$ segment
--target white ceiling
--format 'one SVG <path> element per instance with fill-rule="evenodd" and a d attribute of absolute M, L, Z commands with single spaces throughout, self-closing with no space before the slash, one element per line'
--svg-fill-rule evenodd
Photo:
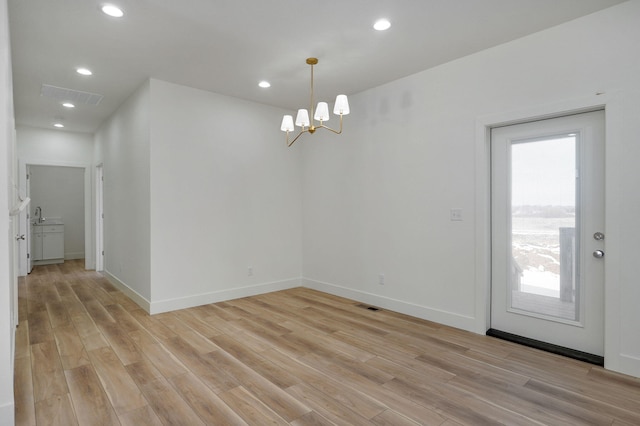
<path fill-rule="evenodd" d="M 67 131 L 94 132 L 134 90 L 150 77 L 293 110 L 308 105 L 309 67 L 304 60 L 311 55 L 320 58 L 315 70 L 316 98 L 331 102 L 338 93 L 352 94 L 620 3 L 625 0 L 325 0 L 112 0 L 126 12 L 122 19 L 112 18 L 100 13 L 100 0 L 8 0 L 9 11 L 16 121 L 18 125 L 51 128 L 54 121 L 62 121 Z M 43 84 L 104 95 L 99 105 L 79 105 L 73 110 L 64 109 L 56 100 L 39 96 Z M 393 25 L 386 33 L 372 30 L 373 21 L 386 16 Z M 89 67 L 95 73 L 90 78 L 76 75 L 75 67 Z M 263 79 L 270 81 L 272 88 L 262 90 L 256 84 Z"/>

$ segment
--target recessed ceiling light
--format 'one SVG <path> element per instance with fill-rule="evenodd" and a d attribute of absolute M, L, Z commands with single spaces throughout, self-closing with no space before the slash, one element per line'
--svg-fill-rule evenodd
<path fill-rule="evenodd" d="M 66 107 L 67 108 L 73 108 L 76 106 L 72 103 L 68 102 L 64 102 L 63 104 L 62 102 L 62 106 Z"/>
<path fill-rule="evenodd" d="M 88 76 L 92 75 L 92 71 L 86 68 L 77 68 L 76 70 L 78 74 L 79 74 L 83 75 Z"/>
<path fill-rule="evenodd" d="M 124 12 L 118 7 L 114 5 L 110 4 L 103 4 L 101 8 L 102 12 L 109 16 L 119 18 L 123 16 Z"/>
<path fill-rule="evenodd" d="M 64 126 L 63 124 L 59 123 L 54 123 L 54 125 L 53 123 L 54 127 L 59 128 L 63 128 Z"/>
<path fill-rule="evenodd" d="M 267 81 L 262 81 L 258 83 L 259 87 L 264 88 L 268 88 L 272 85 Z"/>
<path fill-rule="evenodd" d="M 389 29 L 391 25 L 390 21 L 386 19 L 379 19 L 374 23 L 373 27 L 375 30 L 382 31 Z"/>

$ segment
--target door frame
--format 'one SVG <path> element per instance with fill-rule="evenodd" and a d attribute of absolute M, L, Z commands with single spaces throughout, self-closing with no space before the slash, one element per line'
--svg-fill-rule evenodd
<path fill-rule="evenodd" d="M 95 236 L 95 271 L 104 271 L 104 168 L 102 162 L 95 167 L 95 203 L 96 207 L 95 218 L 96 229 Z"/>
<path fill-rule="evenodd" d="M 491 325 L 491 208 L 491 128 L 499 127 L 599 110 L 605 110 L 605 145 L 609 135 L 608 120 L 608 109 L 611 105 L 613 97 L 607 94 L 596 94 L 588 97 L 545 105 L 533 106 L 526 108 L 499 113 L 483 115 L 476 118 L 475 169 L 475 213 L 475 280 L 476 298 L 475 302 L 476 322 L 476 333 L 485 334 Z M 604 338 L 605 368 L 615 369 L 616 360 L 619 356 L 618 350 L 619 342 L 613 340 L 617 337 L 610 326 L 615 323 L 615 311 L 605 304 L 604 325 Z M 604 287 L 605 301 L 610 300 L 616 290 L 608 279 L 608 270 L 605 265 L 605 278 Z M 606 159 L 605 161 L 605 194 L 608 189 Z M 605 230 L 607 223 L 606 203 L 605 205 Z M 608 248 L 613 241 L 608 241 Z"/>
<path fill-rule="evenodd" d="M 67 167 L 82 168 L 84 171 L 84 211 L 85 233 L 85 269 L 94 269 L 95 265 L 95 251 L 93 243 L 93 224 L 92 213 L 93 205 L 92 194 L 93 194 L 91 182 L 92 170 L 90 165 L 81 163 L 65 162 L 54 162 L 50 161 L 26 158 L 19 158 L 19 181 L 21 190 L 26 183 L 26 175 L 27 165 L 32 166 L 40 166 Z M 19 254 L 22 260 L 26 261 L 26 252 Z"/>

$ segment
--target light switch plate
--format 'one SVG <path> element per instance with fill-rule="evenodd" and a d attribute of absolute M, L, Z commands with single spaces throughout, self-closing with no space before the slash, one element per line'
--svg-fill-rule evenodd
<path fill-rule="evenodd" d="M 451 208 L 450 213 L 450 220 L 453 221 L 462 221 L 462 209 L 460 208 Z"/>

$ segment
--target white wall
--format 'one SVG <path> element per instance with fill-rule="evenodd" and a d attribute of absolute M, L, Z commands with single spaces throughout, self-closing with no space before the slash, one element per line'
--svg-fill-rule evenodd
<path fill-rule="evenodd" d="M 14 177 L 14 121 L 10 48 L 8 28 L 7 5 L 6 0 L 0 0 L 0 166 L 0 212 L 0 386 L 0 425 L 14 425 L 13 373 L 14 329 L 12 317 L 13 312 L 11 288 L 14 278 L 13 261 L 11 253 L 14 249 L 14 242 L 12 225 L 8 213 L 14 201 L 13 181 Z"/>
<path fill-rule="evenodd" d="M 637 308 L 640 298 L 635 262 L 640 256 L 640 202 L 636 195 L 640 177 L 639 169 L 640 63 L 637 46 L 640 41 L 640 2 L 636 0 L 420 73 L 359 94 L 351 98 L 352 112 L 346 119 L 343 137 L 313 135 L 321 141 L 304 144 L 303 160 L 304 276 L 306 285 L 477 332 L 486 331 L 488 274 L 488 171 L 486 131 L 478 131 L 478 123 L 494 124 L 488 116 L 518 119 L 600 104 L 607 108 L 606 303 L 606 363 L 609 368 L 640 376 L 640 312 Z M 448 212 L 454 207 L 463 209 L 463 222 L 450 222 Z M 385 274 L 385 286 L 379 285 L 379 274 Z"/>
<path fill-rule="evenodd" d="M 105 261 L 104 272 L 117 282 L 127 287 L 129 295 L 147 308 L 151 297 L 150 268 L 150 128 L 149 120 L 150 108 L 150 86 L 147 82 L 127 99 L 114 115 L 101 126 L 95 137 L 96 148 L 94 156 L 95 165 L 103 163 L 104 171 L 104 235 Z"/>
<path fill-rule="evenodd" d="M 35 218 L 34 213 L 36 207 L 41 206 L 43 218 L 60 218 L 64 224 L 64 251 L 65 259 L 84 259 L 85 253 L 85 206 L 84 193 L 85 169 L 74 167 L 50 166 L 30 166 L 30 192 L 31 202 L 30 206 L 31 218 Z"/>
<path fill-rule="evenodd" d="M 93 159 L 94 144 L 92 134 L 84 133 L 68 132 L 60 130 L 46 129 L 42 129 L 24 126 L 18 126 L 17 130 L 18 146 L 18 155 L 21 160 L 25 160 L 32 164 L 44 164 L 78 166 L 91 164 Z"/>
<path fill-rule="evenodd" d="M 298 148 L 287 149 L 283 134 L 278 128 L 283 113 L 280 109 L 155 80 L 151 80 L 151 280 L 152 312 L 158 312 L 300 285 L 301 271 L 301 215 L 300 152 Z M 253 267 L 253 276 L 248 276 L 248 267 Z"/>

